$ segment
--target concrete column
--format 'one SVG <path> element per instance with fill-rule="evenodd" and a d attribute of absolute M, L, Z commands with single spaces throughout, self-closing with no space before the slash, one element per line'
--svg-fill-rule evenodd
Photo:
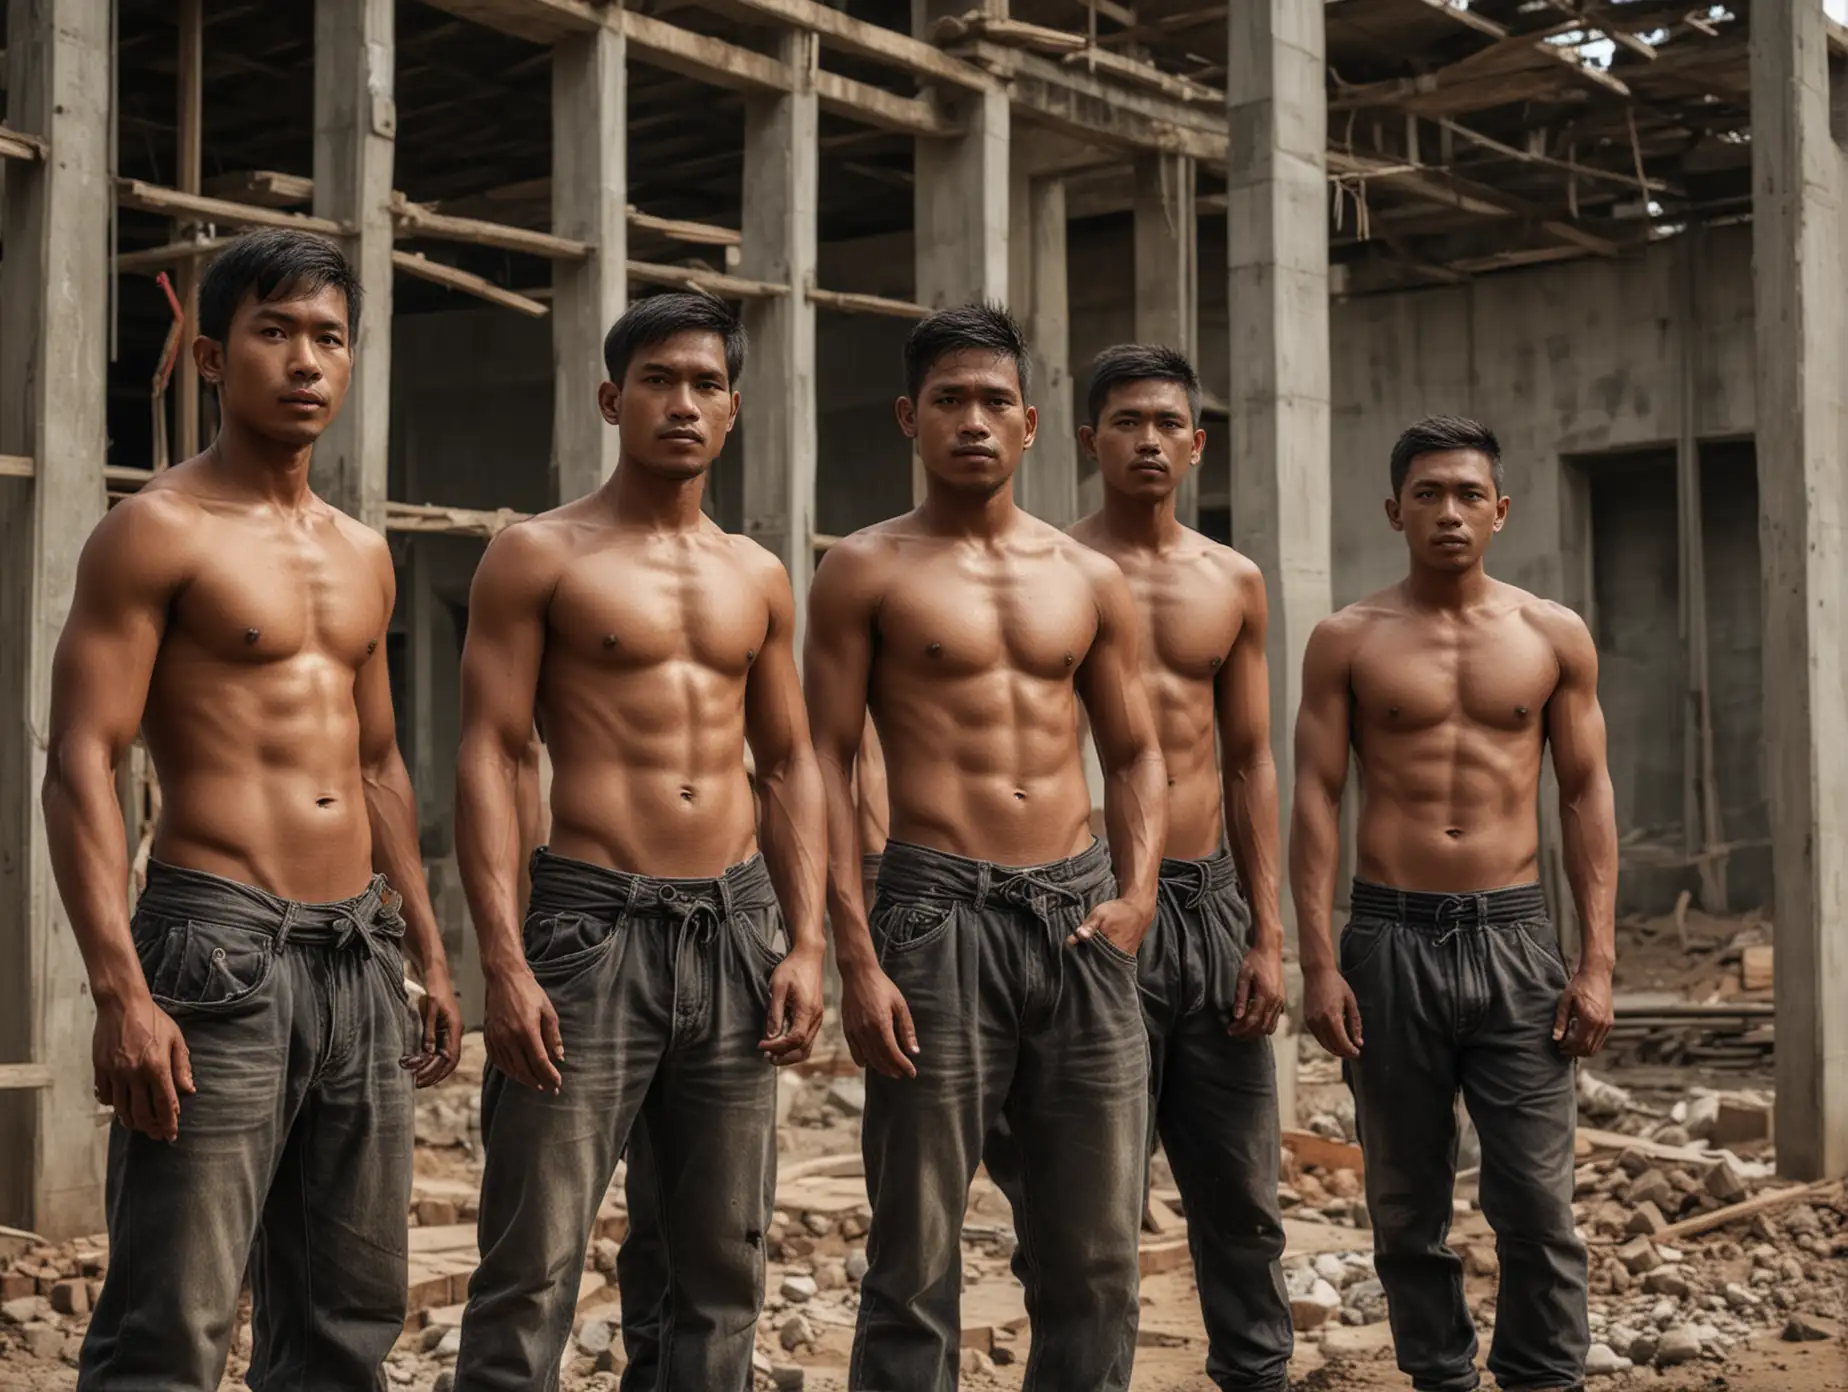
<path fill-rule="evenodd" d="M 0 275 L 0 452 L 34 458 L 35 478 L 0 482 L 0 553 L 10 558 L 0 592 L 0 805 L 0 1061 L 40 1064 L 50 1072 L 50 1087 L 0 1093 L 0 1223 L 32 1229 L 54 1240 L 96 1230 L 102 1221 L 106 1130 L 94 1124 L 90 1052 L 94 1013 L 83 966 L 52 878 L 38 794 L 44 771 L 51 657 L 71 604 L 79 549 L 104 512 L 105 422 L 109 227 L 113 197 L 108 160 L 113 73 L 108 6 L 89 0 L 13 0 L 7 15 L 8 124 L 49 141 L 48 160 L 4 162 L 4 256 Z"/>
<path fill-rule="evenodd" d="M 1140 152 L 1135 167 L 1136 187 L 1133 220 L 1135 274 L 1134 333 L 1137 342 L 1165 344 L 1180 351 L 1198 366 L 1198 284 L 1195 162 L 1187 156 Z M 1198 474 L 1190 474 L 1183 482 L 1176 497 L 1177 514 L 1185 526 L 1197 525 Z"/>
<path fill-rule="evenodd" d="M 618 433 L 601 419 L 596 392 L 606 376 L 602 352 L 603 339 L 627 302 L 626 137 L 626 43 L 619 30 L 604 27 L 563 39 L 553 49 L 553 232 L 593 244 L 597 250 L 584 263 L 554 262 L 552 311 L 555 393 L 552 459 L 556 501 L 563 503 L 593 491 L 615 468 L 619 452 Z"/>
<path fill-rule="evenodd" d="M 393 288 L 391 195 L 396 144 L 394 0 L 315 0 L 314 213 L 351 224 L 355 231 L 344 240 L 347 256 L 357 270 L 364 292 L 364 307 L 354 348 L 353 376 L 343 411 L 316 446 L 312 472 L 315 489 L 332 503 L 375 528 L 383 529 L 388 473 Z"/>
<path fill-rule="evenodd" d="M 1330 377 L 1325 160 L 1324 24 L 1322 7 L 1293 0 L 1252 0 L 1229 11 L 1228 207 L 1232 512 L 1234 545 L 1261 566 L 1268 591 L 1273 744 L 1284 825 L 1289 821 L 1293 779 L 1292 732 L 1300 699 L 1302 654 L 1311 628 L 1330 610 Z"/>
<path fill-rule="evenodd" d="M 1038 439 L 1024 458 L 1014 486 L 1020 506 L 1056 526 L 1065 527 L 1078 519 L 1076 434 L 1070 354 L 1066 189 L 1058 176 L 1033 177 L 1022 167 L 1017 143 L 1010 195 L 1009 271 L 1010 307 L 1022 324 L 1033 353 L 1034 379 L 1030 397 L 1038 412 Z"/>
<path fill-rule="evenodd" d="M 916 299 L 934 309 L 976 299 L 1006 304 L 1008 296 L 1009 166 L 1010 107 L 1005 92 L 994 90 L 983 93 L 961 93 L 943 99 L 964 133 L 952 138 L 920 138 L 916 143 L 915 167 Z"/>
<path fill-rule="evenodd" d="M 1824 11 L 1818 0 L 1755 10 L 1750 42 L 1755 317 L 1757 341 L 1756 408 L 1762 566 L 1765 760 L 1773 845 L 1777 1025 L 1777 1161 L 1784 1175 L 1803 1180 L 1848 1172 L 1848 904 L 1848 722 L 1843 597 L 1848 481 L 1842 463 L 1848 321 L 1844 305 L 1843 152 L 1831 135 L 1830 78 Z"/>
<path fill-rule="evenodd" d="M 801 76 L 794 92 L 751 97 L 746 105 L 741 275 L 791 286 L 789 295 L 747 300 L 744 315 L 752 351 L 741 386 L 744 420 L 744 530 L 778 555 L 788 569 L 795 595 L 797 653 L 801 653 L 809 582 L 814 566 L 812 542 L 817 460 L 815 313 L 804 291 L 814 282 L 817 250 L 819 151 L 817 98 L 808 79 L 816 64 L 817 42 L 813 33 L 786 32 L 778 38 L 777 57 Z"/>

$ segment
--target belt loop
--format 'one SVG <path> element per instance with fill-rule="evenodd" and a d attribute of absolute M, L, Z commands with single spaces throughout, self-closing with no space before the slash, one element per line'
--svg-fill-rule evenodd
<path fill-rule="evenodd" d="M 984 861 L 977 864 L 977 883 L 974 904 L 974 911 L 979 913 L 984 910 L 990 887 L 990 865 Z"/>
<path fill-rule="evenodd" d="M 1401 890 L 1393 890 L 1397 905 L 1397 921 L 1403 924 L 1409 921 L 1406 894 Z"/>
<path fill-rule="evenodd" d="M 282 922 L 277 932 L 275 942 L 276 949 L 280 951 L 286 946 L 299 909 L 298 902 L 288 900 L 283 916 Z"/>
<path fill-rule="evenodd" d="M 1474 896 L 1476 901 L 1478 926 L 1487 927 L 1490 923 L 1490 896 L 1486 893 L 1479 893 Z"/>
<path fill-rule="evenodd" d="M 734 915 L 734 902 L 729 872 L 718 877 L 717 884 L 723 919 L 729 921 Z"/>
<path fill-rule="evenodd" d="M 627 887 L 621 911 L 622 916 L 627 919 L 634 911 L 641 887 L 641 881 L 639 877 L 631 875 L 627 877 Z"/>

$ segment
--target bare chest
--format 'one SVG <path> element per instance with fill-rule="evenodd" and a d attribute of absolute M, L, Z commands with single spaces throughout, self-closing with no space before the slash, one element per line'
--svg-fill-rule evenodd
<path fill-rule="evenodd" d="M 1455 724 L 1512 734 L 1540 728 L 1545 707 L 1558 681 L 1557 661 L 1544 639 L 1517 617 L 1483 624 L 1438 628 L 1407 622 L 1389 623 L 1370 636 L 1355 660 L 1351 678 L 1358 719 L 1368 728 L 1409 732 Z"/>
<path fill-rule="evenodd" d="M 623 543 L 575 561 L 558 584 L 550 606 L 548 647 L 589 665 L 613 671 L 637 671 L 681 660 L 722 674 L 743 677 L 761 650 L 769 633 L 769 607 L 761 591 L 743 569 L 707 545 L 690 549 Z"/>
<path fill-rule="evenodd" d="M 1218 573 L 1206 565 L 1182 563 L 1163 566 L 1122 565 L 1143 629 L 1143 668 L 1146 680 L 1158 688 L 1214 682 L 1229 656 L 1243 626 L 1243 615 L 1234 595 Z"/>
<path fill-rule="evenodd" d="M 178 638 L 222 661 L 258 664 L 281 662 L 307 654 L 357 669 L 382 643 L 390 617 L 383 586 L 372 564 L 329 521 L 310 526 L 213 522 L 203 570 L 187 585 L 174 605 L 169 639 Z"/>
<path fill-rule="evenodd" d="M 1069 680 L 1090 650 L 1099 623 L 1089 581 L 1075 566 L 1059 557 L 1024 559 L 945 555 L 906 568 L 881 606 L 878 619 L 879 659 L 882 669 L 943 677 L 967 677 L 1007 670 L 1046 680 Z"/>

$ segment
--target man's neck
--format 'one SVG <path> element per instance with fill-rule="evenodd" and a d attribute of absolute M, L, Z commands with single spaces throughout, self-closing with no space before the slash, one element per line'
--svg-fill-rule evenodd
<path fill-rule="evenodd" d="M 620 459 L 616 469 L 600 490 L 619 523 L 663 533 L 697 531 L 703 526 L 702 502 L 705 473 L 688 478 L 669 477 Z"/>
<path fill-rule="evenodd" d="M 1106 487 L 1103 496 L 1103 505 L 1098 515 L 1102 531 L 1112 541 L 1126 549 L 1159 552 L 1179 541 L 1185 529 L 1177 520 L 1174 493 L 1152 500 L 1132 497 Z"/>
<path fill-rule="evenodd" d="M 927 530 L 935 534 L 993 538 L 1006 532 L 1014 522 L 1017 511 L 1011 478 L 992 492 L 952 489 L 927 475 L 926 496 L 916 511 Z"/>
<path fill-rule="evenodd" d="M 1439 611 L 1462 611 L 1485 599 L 1494 585 L 1479 562 L 1466 570 L 1458 572 L 1445 572 L 1413 565 L 1404 583 L 1405 593 L 1417 608 Z"/>
<path fill-rule="evenodd" d="M 300 511 L 312 498 L 309 479 L 313 446 L 273 441 L 246 428 L 234 419 L 226 418 L 214 440 L 199 457 L 205 466 L 235 493 L 289 511 Z"/>

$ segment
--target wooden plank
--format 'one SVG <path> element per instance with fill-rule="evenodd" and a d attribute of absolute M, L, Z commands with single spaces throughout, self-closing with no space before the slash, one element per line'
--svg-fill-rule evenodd
<path fill-rule="evenodd" d="M 809 1178 L 845 1178 L 864 1177 L 863 1154 L 858 1150 L 816 1157 L 779 1166 L 778 1173 L 778 1185 Z"/>
<path fill-rule="evenodd" d="M 233 239 L 226 237 L 202 237 L 194 240 L 184 240 L 126 253 L 119 253 L 113 261 L 117 273 L 152 273 L 168 267 L 213 256 Z"/>
<path fill-rule="evenodd" d="M 22 478 L 31 479 L 34 474 L 34 461 L 30 456 L 12 455 L 0 455 L 0 477 Z"/>
<path fill-rule="evenodd" d="M 1333 1141 L 1314 1133 L 1286 1127 L 1282 1133 L 1282 1145 L 1294 1154 L 1299 1164 L 1310 1165 L 1329 1170 L 1348 1169 L 1360 1173 L 1364 1168 L 1364 1158 L 1360 1147 L 1351 1143 Z"/>
<path fill-rule="evenodd" d="M 815 32 L 826 46 L 907 71 L 924 80 L 944 83 L 974 91 L 984 91 L 996 86 L 995 80 L 976 66 L 943 53 L 940 49 L 913 36 L 850 16 L 842 10 L 810 0 L 703 0 L 711 9 L 750 17 L 759 22 L 767 20 Z"/>
<path fill-rule="evenodd" d="M 40 160 L 46 157 L 49 148 L 47 142 L 35 136 L 20 132 L 0 123 L 0 157 L 26 161 Z"/>
<path fill-rule="evenodd" d="M 1759 990 L 1771 988 L 1775 984 L 1774 967 L 1774 947 L 1768 944 L 1749 946 L 1743 949 L 1741 960 L 1741 984 L 1744 990 Z"/>
<path fill-rule="evenodd" d="M 606 26 L 608 12 L 583 0 L 425 0 L 431 7 L 462 19 L 535 43 L 549 45 Z"/>
<path fill-rule="evenodd" d="M 929 307 L 915 302 L 864 293 L 827 290 L 811 286 L 806 289 L 807 298 L 818 307 L 846 313 L 861 313 L 909 319 L 924 319 L 932 312 Z"/>
<path fill-rule="evenodd" d="M 397 269 L 418 278 L 477 297 L 491 303 L 533 317 L 545 317 L 550 311 L 547 305 L 510 291 L 482 277 L 453 266 L 431 260 L 421 253 L 393 250 L 391 263 Z"/>
<path fill-rule="evenodd" d="M 44 1064 L 0 1064 L 0 1091 L 36 1090 L 52 1087 L 54 1080 L 53 1071 Z"/>
<path fill-rule="evenodd" d="M 344 236 L 349 230 L 348 224 L 334 219 L 260 207 L 154 185 L 141 180 L 118 178 L 115 183 L 118 206 L 169 216 L 192 214 L 199 220 L 241 227 L 263 226 L 293 228 L 329 236 Z"/>
<path fill-rule="evenodd" d="M 957 135 L 959 128 L 936 104 L 922 99 L 902 96 L 831 72 L 817 71 L 812 74 L 813 89 L 822 108 L 833 114 L 861 121 L 876 128 L 920 137 L 944 137 Z"/>
<path fill-rule="evenodd" d="M 1658 1243 L 1671 1245 L 1681 1239 L 1706 1233 L 1742 1220 L 1774 1212 L 1808 1201 L 1840 1193 L 1842 1180 L 1826 1179 L 1810 1183 L 1760 1193 L 1749 1199 L 1668 1226 L 1652 1238 Z"/>
<path fill-rule="evenodd" d="M 1103 71 L 1182 102 L 1214 109 L 1224 109 L 1225 92 L 1162 70 L 1149 63 L 1139 61 L 1108 50 L 1086 48 L 1083 52 L 1070 54 L 1061 61 L 1067 66 L 1082 66 L 1089 72 Z"/>
<path fill-rule="evenodd" d="M 645 213 L 630 204 L 625 211 L 629 227 L 655 232 L 672 240 L 692 244 L 727 246 L 739 246 L 742 242 L 742 233 L 736 230 L 692 221 L 661 217 Z"/>
<path fill-rule="evenodd" d="M 931 36 L 937 43 L 948 46 L 978 37 L 1010 47 L 1018 47 L 1055 55 L 1077 52 L 1089 47 L 1089 40 L 1082 34 L 1014 19 L 1004 14 L 989 14 L 977 8 L 958 14 L 941 16 L 932 25 Z"/>
<path fill-rule="evenodd" d="M 490 539 L 508 526 L 527 519 L 530 515 L 509 509 L 484 510 L 388 501 L 385 513 L 386 531 L 398 532 L 466 536 Z"/>
<path fill-rule="evenodd" d="M 427 238 L 520 252 L 553 260 L 582 261 L 592 254 L 593 244 L 576 239 L 479 219 L 458 217 L 439 213 L 394 191 L 391 202 L 392 219 L 400 234 L 410 239 Z"/>
<path fill-rule="evenodd" d="M 247 170 L 218 175 L 205 182 L 202 192 L 237 202 L 281 208 L 307 206 L 313 201 L 313 180 L 306 176 L 270 170 Z"/>
<path fill-rule="evenodd" d="M 665 285 L 707 293 L 719 298 L 751 300 L 789 296 L 789 286 L 697 268 L 631 260 L 626 263 L 629 279 L 646 283 Z"/>

